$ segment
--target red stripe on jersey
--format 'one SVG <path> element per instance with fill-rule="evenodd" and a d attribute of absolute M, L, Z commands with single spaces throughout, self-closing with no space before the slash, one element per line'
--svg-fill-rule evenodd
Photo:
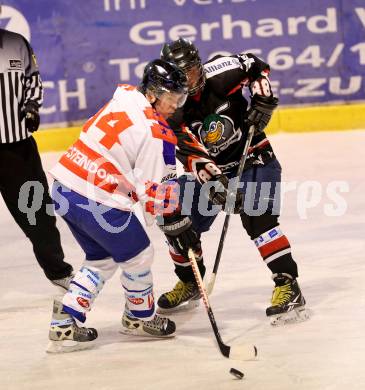
<path fill-rule="evenodd" d="M 61 158 L 59 162 L 62 165 L 78 177 L 110 193 L 120 194 L 135 199 L 136 196 L 135 189 L 132 184 L 128 182 L 124 176 L 112 163 L 108 161 L 100 154 L 90 148 L 79 139 Z"/>
<path fill-rule="evenodd" d="M 264 139 L 266 140 L 261 141 L 257 144 L 253 146 L 248 149 L 248 155 L 254 151 L 255 149 L 259 150 L 264 147 L 270 144 L 269 140 L 268 139 Z"/>
<path fill-rule="evenodd" d="M 242 88 L 242 84 L 241 83 L 239 84 L 228 92 L 227 96 L 228 96 L 234 93 L 238 90 Z"/>
<path fill-rule="evenodd" d="M 264 259 L 281 250 L 288 248 L 290 248 L 290 244 L 286 236 L 284 235 L 266 244 L 259 248 L 259 251 L 261 255 Z"/>

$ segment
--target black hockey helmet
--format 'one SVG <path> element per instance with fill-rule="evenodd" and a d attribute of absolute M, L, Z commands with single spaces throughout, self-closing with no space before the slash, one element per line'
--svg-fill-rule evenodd
<path fill-rule="evenodd" d="M 173 63 L 171 63 L 162 59 L 155 59 L 147 64 L 145 68 L 139 89 L 144 95 L 148 91 L 152 92 L 157 98 L 166 92 L 171 92 L 181 94 L 185 97 L 184 102 L 185 102 L 188 91 L 187 84 L 187 79 L 183 71 Z"/>
<path fill-rule="evenodd" d="M 194 86 L 189 88 L 189 95 L 193 95 L 200 91 L 204 87 L 205 83 L 205 79 L 204 70 L 198 50 L 191 41 L 183 38 L 179 38 L 179 39 L 169 43 L 165 43 L 161 51 L 161 58 L 174 63 L 187 74 L 191 68 L 196 67 L 198 70 L 198 75 L 196 84 Z"/>

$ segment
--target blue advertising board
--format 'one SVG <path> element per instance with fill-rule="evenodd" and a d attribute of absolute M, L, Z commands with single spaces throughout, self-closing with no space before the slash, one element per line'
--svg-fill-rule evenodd
<path fill-rule="evenodd" d="M 246 0 L 10 0 L 1 2 L 0 27 L 19 32 L 29 39 L 37 56 L 45 89 L 45 97 L 42 118 L 42 124 L 75 123 L 92 115 L 109 99 L 118 83 L 138 84 L 146 62 L 158 56 L 164 42 L 183 37 L 190 39 L 197 45 L 204 60 L 218 53 L 253 52 L 268 62 L 272 68 L 271 78 L 275 93 L 280 99 L 281 105 L 311 105 L 365 100 L 365 0 Z"/>

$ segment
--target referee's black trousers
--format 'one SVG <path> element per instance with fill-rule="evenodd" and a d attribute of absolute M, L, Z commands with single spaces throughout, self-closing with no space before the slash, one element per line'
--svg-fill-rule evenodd
<path fill-rule="evenodd" d="M 52 201 L 49 195 L 49 190 L 47 180 L 43 170 L 39 153 L 34 138 L 31 137 L 25 140 L 13 143 L 5 144 L 0 144 L 0 192 L 9 210 L 16 222 L 33 244 L 33 250 L 37 260 L 44 272 L 47 278 L 51 280 L 62 278 L 70 274 L 72 270 L 72 266 L 64 261 L 64 254 L 61 245 L 59 232 L 56 226 L 56 218 L 52 215 L 48 215 L 46 208 L 47 204 L 51 205 Z M 26 214 L 19 209 L 18 202 L 21 186 L 28 181 L 38 181 L 44 188 L 42 201 L 39 210 L 35 212 L 35 224 L 33 225 Z M 28 202 L 24 207 L 30 207 L 34 201 L 33 197 L 40 193 L 32 190 L 27 193 L 25 198 Z"/>

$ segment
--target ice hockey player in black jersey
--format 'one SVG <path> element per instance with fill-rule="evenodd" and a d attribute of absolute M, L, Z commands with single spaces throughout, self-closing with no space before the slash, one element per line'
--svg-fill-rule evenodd
<path fill-rule="evenodd" d="M 298 273 L 297 265 L 292 256 L 290 244 L 279 225 L 281 168 L 264 131 L 279 100 L 274 97 L 268 76 L 270 71 L 270 66 L 254 55 L 249 53 L 227 56 L 218 55 L 202 65 L 197 48 L 188 40 L 181 38 L 163 46 L 160 58 L 176 63 L 187 75 L 189 87 L 189 97 L 183 108 L 175 112 L 169 123 L 176 133 L 185 136 L 179 137 L 177 156 L 187 169 L 193 172 L 198 179 L 195 184 L 192 202 L 187 202 L 187 182 L 191 186 L 191 177 L 184 175 L 179 178 L 182 208 L 186 213 L 191 215 L 194 228 L 200 234 L 208 230 L 217 215 L 203 215 L 199 211 L 199 195 L 206 182 L 212 180 L 224 181 L 226 177 L 231 178 L 235 177 L 246 139 L 248 129 L 251 125 L 255 125 L 255 134 L 250 145 L 244 171 L 240 180 L 243 199 L 243 205 L 240 215 L 243 227 L 256 246 L 263 260 L 270 270 L 275 284 L 270 306 L 265 311 L 273 325 L 298 321 L 306 319 L 305 302 L 297 281 Z M 161 295 L 158 301 L 159 311 L 164 312 L 198 305 L 199 293 L 187 256 L 170 243 L 170 253 L 175 265 L 175 272 L 179 280 L 172 290 Z M 205 147 L 214 166 L 207 160 L 193 136 L 187 141 L 188 128 Z M 205 274 L 202 252 L 196 254 L 201 275 Z M 250 108 L 243 92 L 246 86 L 250 93 Z"/>

